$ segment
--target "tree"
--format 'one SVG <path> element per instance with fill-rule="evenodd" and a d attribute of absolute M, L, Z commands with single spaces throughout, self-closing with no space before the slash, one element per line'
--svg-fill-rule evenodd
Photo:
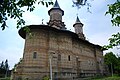
<path fill-rule="evenodd" d="M 22 10 L 23 7 L 27 7 L 27 11 L 31 11 L 30 12 L 34 11 L 35 7 L 36 2 L 37 3 L 40 4 L 41 2 L 42 5 L 46 5 L 47 8 L 49 4 L 50 5 L 53 5 L 53 2 L 50 0 L 46 1 L 48 0 L 38 0 L 40 1 L 36 0 L 0 0 L 0 24 L 2 25 L 0 25 L 3 31 L 6 27 L 8 27 L 7 23 L 6 22 L 9 18 L 16 19 L 17 19 L 17 28 L 19 28 L 23 26 L 24 24 L 25 26 L 25 22 L 23 18 L 22 20 L 23 13 L 26 11 Z"/>
<path fill-rule="evenodd" d="M 116 2 L 112 4 L 108 5 L 108 9 L 109 8 L 107 12 L 106 13 L 106 14 L 110 14 L 112 18 L 112 20 L 111 21 L 114 26 L 120 26 L 120 0 L 116 0 Z"/>
<path fill-rule="evenodd" d="M 91 5 L 88 1 L 90 0 L 72 0 L 73 4 L 73 5 L 71 6 L 76 7 L 79 9 L 83 6 L 87 6 L 88 13 L 89 11 L 91 13 L 89 9 L 90 9 Z"/>
<path fill-rule="evenodd" d="M 113 69 L 114 74 L 115 73 L 119 73 L 120 69 L 120 62 L 119 57 L 115 57 L 117 56 L 111 52 L 107 53 L 106 53 L 104 57 L 104 61 L 106 65 L 108 65 L 109 70 L 111 73 L 112 71 L 111 70 Z M 112 66 L 112 69 L 111 68 Z"/>
<path fill-rule="evenodd" d="M 120 56 L 118 56 L 118 63 L 116 67 L 117 70 L 120 77 Z"/>
<path fill-rule="evenodd" d="M 5 62 L 2 61 L 1 65 L 0 63 L 0 77 L 7 77 L 9 72 L 10 75 L 9 70 L 8 59 L 7 61 L 7 58 Z"/>
<path fill-rule="evenodd" d="M 6 74 L 5 72 L 5 77 L 7 77 L 9 69 L 8 60 L 6 59 L 5 64 L 5 68 Z"/>
<path fill-rule="evenodd" d="M 116 0 L 115 3 L 111 4 L 108 5 L 108 12 L 107 10 L 106 15 L 109 14 L 110 14 L 112 19 L 111 20 L 111 21 L 113 25 L 114 26 L 118 26 L 119 28 L 120 24 L 120 0 Z M 115 47 L 119 47 L 120 45 L 120 32 L 115 33 L 117 34 L 113 34 L 111 38 L 109 38 L 108 42 L 109 40 L 109 44 L 104 46 L 104 48 L 108 48 L 107 49 Z M 116 72 L 118 72 L 120 76 L 120 55 L 119 57 L 118 55 L 117 60 L 116 62 L 112 61 L 113 63 L 111 64 L 115 64 L 114 69 L 118 71 Z M 115 59 L 115 54 L 114 56 L 111 52 L 105 55 L 105 59 L 107 63 L 106 64 L 110 63 L 107 61 L 108 57 L 107 58 L 108 54 L 110 55 L 111 53 L 111 57 L 113 55 Z M 111 60 L 109 56 L 110 62 L 112 59 Z"/>
<path fill-rule="evenodd" d="M 8 70 L 9 68 L 8 64 L 8 60 L 6 58 L 5 65 L 5 69 Z"/>
<path fill-rule="evenodd" d="M 2 61 L 1 65 L 0 63 L 0 68 L 2 68 L 3 70 L 4 66 L 4 62 Z"/>
<path fill-rule="evenodd" d="M 111 21 L 113 25 L 114 26 L 118 26 L 119 28 L 120 24 L 120 0 L 116 0 L 116 2 L 112 4 L 108 5 L 108 9 L 109 8 L 107 12 L 106 13 L 106 14 L 110 14 L 112 19 Z M 119 32 L 115 34 L 114 33 L 110 39 L 109 37 L 109 45 L 103 46 L 108 49 L 111 48 L 115 47 L 116 46 L 120 46 L 120 32 Z"/>
<path fill-rule="evenodd" d="M 112 36 L 113 37 L 109 38 L 108 42 L 109 40 L 109 44 L 104 46 L 104 47 L 108 49 L 111 48 L 118 46 L 119 48 L 120 44 L 120 33 L 119 32 L 117 33 L 112 35 Z"/>
<path fill-rule="evenodd" d="M 5 66 L 3 60 L 2 63 L 0 65 L 0 77 L 4 77 L 5 71 Z"/>

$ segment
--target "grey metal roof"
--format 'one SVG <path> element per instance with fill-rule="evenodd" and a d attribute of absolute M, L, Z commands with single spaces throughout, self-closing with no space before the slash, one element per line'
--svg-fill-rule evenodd
<path fill-rule="evenodd" d="M 81 23 L 81 22 L 78 17 L 77 15 L 76 22 L 77 23 Z"/>
<path fill-rule="evenodd" d="M 56 0 L 54 5 L 53 8 L 60 8 L 60 7 L 57 0 Z"/>

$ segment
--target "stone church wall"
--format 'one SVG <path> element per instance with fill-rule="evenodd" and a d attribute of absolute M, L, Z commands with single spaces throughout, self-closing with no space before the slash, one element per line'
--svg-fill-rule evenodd
<path fill-rule="evenodd" d="M 30 34 L 33 36 L 27 35 L 26 36 L 25 45 L 23 57 L 22 62 L 19 64 L 17 66 L 14 78 L 15 80 L 19 78 L 26 79 L 32 79 L 30 80 L 40 79 L 44 76 L 46 75 L 49 76 L 50 71 L 49 66 L 50 68 L 50 64 L 49 61 L 51 55 L 52 57 L 52 64 L 53 74 L 53 78 L 58 78 L 65 79 L 65 80 L 69 79 L 69 80 L 76 77 L 94 76 L 97 72 L 102 73 L 103 71 L 103 59 L 102 52 L 99 48 L 95 48 L 95 46 L 89 43 L 75 38 L 70 34 L 64 31 L 58 31 L 42 29 L 32 29 Z"/>

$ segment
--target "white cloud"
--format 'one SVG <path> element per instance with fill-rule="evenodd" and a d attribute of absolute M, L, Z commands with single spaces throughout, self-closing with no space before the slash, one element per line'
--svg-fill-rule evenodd
<path fill-rule="evenodd" d="M 31 25 L 31 23 L 34 24 L 41 24 L 42 22 L 41 23 L 42 20 L 43 19 L 38 16 L 32 13 L 25 13 L 24 16 L 25 22 L 26 20 L 26 25 Z"/>
<path fill-rule="evenodd" d="M 17 63 L 22 56 L 23 54 L 23 50 L 24 40 L 20 37 L 18 33 L 18 29 L 16 29 L 16 25 L 15 20 L 9 20 L 8 22 L 9 28 L 7 28 L 3 31 L 0 31 L 0 38 L 1 36 L 0 43 L 0 64 L 3 60 L 4 62 L 7 58 L 8 59 L 10 67 L 10 69 L 13 68 L 14 64 Z"/>
<path fill-rule="evenodd" d="M 4 60 L 8 59 L 8 64 L 9 62 L 10 69 L 13 68 L 14 64 L 18 62 L 21 57 L 22 59 L 23 51 L 22 53 L 23 49 L 22 48 L 12 47 L 8 46 L 10 47 L 6 48 L 3 50 L 0 49 L 0 53 L 1 57 L 0 55 L 0 61 L 6 61 Z"/>

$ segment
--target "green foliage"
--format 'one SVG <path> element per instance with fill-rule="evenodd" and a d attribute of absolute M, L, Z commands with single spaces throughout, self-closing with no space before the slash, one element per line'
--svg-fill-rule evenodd
<path fill-rule="evenodd" d="M 120 80 L 120 77 L 116 76 L 112 76 L 114 77 L 107 77 L 96 79 L 90 79 L 93 80 Z"/>
<path fill-rule="evenodd" d="M 109 69 L 110 72 L 111 70 L 111 65 L 113 67 L 113 71 L 117 73 L 120 73 L 120 58 L 119 60 L 120 57 L 116 57 L 116 55 L 115 55 L 111 52 L 107 53 L 106 53 L 104 57 L 105 64 L 108 65 Z"/>
<path fill-rule="evenodd" d="M 6 78 L 0 78 L 0 80 L 10 80 L 10 78 L 8 77 Z"/>
<path fill-rule="evenodd" d="M 3 60 L 2 63 L 0 65 L 0 69 L 7 70 L 8 70 L 9 66 L 8 65 L 8 60 L 6 60 L 4 64 Z"/>
<path fill-rule="evenodd" d="M 116 2 L 112 4 L 108 5 L 108 9 L 109 8 L 107 12 L 106 13 L 106 14 L 110 14 L 112 18 L 111 23 L 112 21 L 113 26 L 118 26 L 119 28 L 120 24 L 120 0 L 116 0 Z M 113 34 L 111 38 L 109 38 L 109 44 L 104 46 L 104 48 L 108 48 L 106 49 L 112 48 L 116 46 L 119 46 L 120 44 L 120 33 L 118 32 L 117 34 Z"/>
<path fill-rule="evenodd" d="M 4 61 L 6 62 L 1 61 L 3 62 L 0 64 L 0 77 L 3 77 L 8 76 L 9 69 L 8 60 Z"/>
<path fill-rule="evenodd" d="M 49 77 L 45 75 L 42 79 L 43 80 L 49 80 Z"/>
<path fill-rule="evenodd" d="M 0 68 L 4 69 L 5 67 L 4 66 L 4 62 L 2 61 L 1 65 L 0 63 Z"/>
<path fill-rule="evenodd" d="M 87 6 L 87 11 L 91 13 L 89 9 L 90 9 L 91 5 L 88 1 L 90 0 L 72 0 L 73 4 L 73 5 L 71 6 L 76 7 L 79 9 L 83 6 Z"/>
<path fill-rule="evenodd" d="M 109 45 L 105 45 L 104 48 L 108 48 L 106 49 L 112 48 L 116 46 L 119 46 L 120 44 L 120 33 L 118 32 L 117 34 L 113 34 L 111 38 L 109 38 Z"/>
<path fill-rule="evenodd" d="M 107 12 L 106 13 L 106 14 L 110 14 L 112 18 L 112 20 L 111 21 L 114 26 L 120 26 L 120 1 L 119 0 L 115 0 L 117 1 L 113 4 L 108 5 L 109 8 Z"/>
<path fill-rule="evenodd" d="M 23 26 L 24 24 L 25 26 L 25 22 L 23 18 L 22 20 L 23 14 L 25 11 L 21 9 L 24 7 L 27 7 L 27 11 L 31 11 L 30 12 L 34 11 L 35 7 L 36 2 L 37 3 L 40 4 L 41 2 L 42 5 L 46 5 L 47 8 L 49 4 L 50 5 L 53 5 L 53 2 L 51 0 L 49 1 L 43 0 L 37 1 L 39 0 L 0 0 L 0 22 L 2 30 L 3 30 L 7 27 L 8 27 L 7 23 L 6 22 L 9 18 L 16 19 L 17 19 L 17 28 L 19 28 Z"/>
<path fill-rule="evenodd" d="M 9 70 L 8 60 L 6 58 L 5 65 L 5 70 Z"/>
<path fill-rule="evenodd" d="M 107 53 L 106 53 L 104 57 L 105 64 L 110 65 L 112 64 L 110 63 L 114 64 L 112 65 L 117 64 L 117 57 L 111 52 Z"/>

